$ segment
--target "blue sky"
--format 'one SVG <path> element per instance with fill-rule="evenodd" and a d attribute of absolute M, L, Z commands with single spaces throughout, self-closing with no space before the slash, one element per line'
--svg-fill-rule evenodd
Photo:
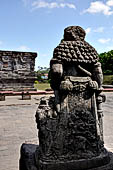
<path fill-rule="evenodd" d="M 78 25 L 84 28 L 87 33 L 86 37 L 86 41 L 95 47 L 98 53 L 105 52 L 109 51 L 109 50 L 113 49 L 113 0 L 102 0 L 98 1 L 94 0 L 9 0 L 1 0 L 0 3 L 0 49 L 3 50 L 26 51 L 37 52 L 38 56 L 36 60 L 36 64 L 35 69 L 39 66 L 44 66 L 49 67 L 49 62 L 52 57 L 54 48 L 58 45 L 63 37 L 63 32 L 65 27 L 72 25 Z"/>

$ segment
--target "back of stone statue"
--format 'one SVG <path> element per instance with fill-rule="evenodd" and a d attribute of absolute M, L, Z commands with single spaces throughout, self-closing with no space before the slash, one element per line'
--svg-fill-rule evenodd
<path fill-rule="evenodd" d="M 29 168 L 26 168 L 26 170 L 36 169 L 37 170 L 112 170 L 113 165 L 112 160 L 109 164 L 110 159 L 108 151 L 104 148 L 103 131 L 103 119 L 102 102 L 104 101 L 105 97 L 102 92 L 102 88 L 103 76 L 100 62 L 99 61 L 98 54 L 94 48 L 90 44 L 85 41 L 85 33 L 84 29 L 78 26 L 69 26 L 64 31 L 64 37 L 59 45 L 55 48 L 53 53 L 53 57 L 50 62 L 50 73 L 49 73 L 51 81 L 50 83 L 51 87 L 54 91 L 54 96 L 48 97 L 41 97 L 36 114 L 36 119 L 38 131 L 39 142 L 39 146 L 33 147 L 35 151 L 34 153 L 29 152 L 30 148 L 26 149 L 26 145 L 22 147 L 21 153 L 24 150 L 23 158 L 27 158 L 28 162 L 27 164 L 23 163 L 27 166 L 29 162 Z"/>
<path fill-rule="evenodd" d="M 68 166 L 68 170 L 72 170 L 73 168 L 77 168 L 78 162 L 82 160 L 81 170 L 85 166 L 84 168 L 86 168 L 98 166 L 99 160 L 100 155 L 102 155 L 101 160 L 108 157 L 108 155 L 104 148 L 103 141 L 103 137 L 102 110 L 101 105 L 103 98 L 102 92 L 102 88 L 103 76 L 99 60 L 97 51 L 88 43 L 84 40 L 86 35 L 85 30 L 78 26 L 69 26 L 64 31 L 64 39 L 62 39 L 60 44 L 55 48 L 53 53 L 53 57 L 50 62 L 50 72 L 51 86 L 54 91 L 55 97 L 48 99 L 42 99 L 38 108 L 36 116 L 39 132 L 39 149 L 37 153 L 40 157 L 38 161 L 39 169 L 41 170 L 41 166 L 45 168 L 45 162 L 48 168 L 57 170 L 59 165 L 63 164 L 64 170 L 67 170 L 65 163 L 66 162 Z M 94 160 L 97 160 L 96 165 L 94 165 Z M 90 164 L 86 163 L 88 158 L 89 160 Z"/>

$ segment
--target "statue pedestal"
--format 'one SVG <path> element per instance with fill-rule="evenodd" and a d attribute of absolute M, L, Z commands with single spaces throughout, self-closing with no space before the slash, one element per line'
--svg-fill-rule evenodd
<path fill-rule="evenodd" d="M 31 144 L 23 144 L 21 148 L 20 168 L 20 170 L 113 170 L 113 153 L 109 152 L 110 153 L 106 152 L 107 151 L 98 157 L 91 159 L 74 161 L 66 161 L 68 162 L 62 161 L 57 162 L 53 161 L 49 162 L 45 162 L 39 161 L 40 167 L 37 167 L 36 164 L 35 155 L 36 151 L 39 146 L 38 146 Z M 110 162 L 109 162 L 109 158 L 110 158 Z M 110 163 L 106 164 L 108 162 Z M 95 168 L 92 167 L 94 166 Z M 109 154 L 109 157 L 108 155 Z M 104 165 L 105 164 L 107 165 Z"/>

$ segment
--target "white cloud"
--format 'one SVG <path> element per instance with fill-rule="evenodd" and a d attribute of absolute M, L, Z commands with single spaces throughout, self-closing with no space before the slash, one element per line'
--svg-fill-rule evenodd
<path fill-rule="evenodd" d="M 27 47 L 28 46 L 23 45 L 21 46 L 16 50 L 23 51 L 29 51 L 31 49 Z"/>
<path fill-rule="evenodd" d="M 39 8 L 54 8 L 58 7 L 58 4 L 55 2 L 50 3 L 43 1 L 35 1 L 32 3 L 32 7 L 36 9 Z"/>
<path fill-rule="evenodd" d="M 104 31 L 104 27 L 99 27 L 95 29 L 94 28 L 94 32 L 102 33 Z"/>
<path fill-rule="evenodd" d="M 67 3 L 66 6 L 73 9 L 76 9 L 75 5 L 70 3 Z"/>
<path fill-rule="evenodd" d="M 91 32 L 91 28 L 89 27 L 86 29 L 85 30 L 86 34 L 90 33 Z"/>
<path fill-rule="evenodd" d="M 102 43 L 103 44 L 107 43 L 112 40 L 109 38 L 107 39 L 101 38 L 97 40 L 99 41 L 98 42 Z"/>
<path fill-rule="evenodd" d="M 113 6 L 113 0 L 108 0 L 106 4 L 109 6 Z"/>
<path fill-rule="evenodd" d="M 99 1 L 91 2 L 90 7 L 88 9 L 84 10 L 83 14 L 84 13 L 93 13 L 91 14 L 96 13 L 103 13 L 104 15 L 108 15 L 108 16 L 113 14 L 113 11 L 112 11 L 110 6 L 113 6 L 109 4 L 112 3 L 109 1 L 113 1 L 113 0 L 108 0 L 106 4 L 105 4 L 101 1 Z"/>
<path fill-rule="evenodd" d="M 95 29 L 90 28 L 92 27 L 87 27 L 89 28 L 85 29 L 86 34 L 90 33 L 92 31 L 93 32 L 102 33 L 104 31 L 104 27 L 99 27 Z"/>
<path fill-rule="evenodd" d="M 51 9 L 56 8 L 63 8 L 67 7 L 72 9 L 76 9 L 76 8 L 75 4 L 69 3 L 63 3 L 51 2 L 47 2 L 40 0 L 36 0 L 38 1 L 34 1 L 32 4 L 32 10 L 33 10 L 41 8 L 47 8 Z"/>
<path fill-rule="evenodd" d="M 64 3 L 60 3 L 60 7 L 63 8 L 67 5 Z"/>

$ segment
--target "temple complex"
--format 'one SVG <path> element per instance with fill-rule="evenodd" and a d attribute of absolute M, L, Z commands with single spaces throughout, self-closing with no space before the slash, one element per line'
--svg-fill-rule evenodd
<path fill-rule="evenodd" d="M 37 53 L 27 52 L 8 51 L 7 51 L 0 51 L 0 91 L 21 91 L 26 90 L 24 91 L 34 90 L 34 82 L 36 78 L 34 70 L 35 64 L 35 58 L 37 57 Z"/>

